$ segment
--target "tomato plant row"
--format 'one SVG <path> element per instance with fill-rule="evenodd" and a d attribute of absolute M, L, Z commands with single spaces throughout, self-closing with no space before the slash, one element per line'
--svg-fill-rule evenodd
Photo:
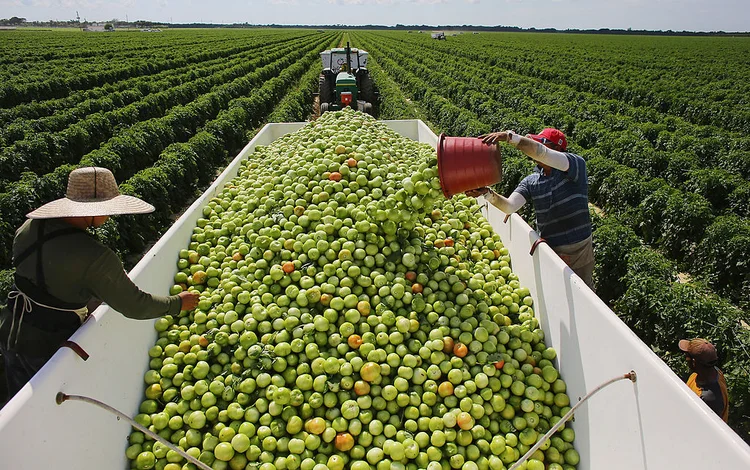
<path fill-rule="evenodd" d="M 217 32 L 201 31 L 181 32 L 157 35 L 142 35 L 136 34 L 100 36 L 66 31 L 56 31 L 52 34 L 45 32 L 12 32 L 7 36 L 13 40 L 14 47 L 4 49 L 0 54 L 0 64 L 5 65 L 18 64 L 21 71 L 33 71 L 47 66 L 52 67 L 61 64 L 75 63 L 76 59 L 89 60 L 99 57 L 110 59 L 117 57 L 131 58 L 141 56 L 145 52 L 153 51 L 162 54 L 162 50 L 171 50 L 172 54 L 181 54 L 190 49 L 220 49 L 233 48 L 241 44 L 251 43 L 257 39 L 267 43 L 269 39 L 282 41 L 289 37 L 288 31 L 267 30 L 257 30 L 250 36 L 238 35 L 228 31 Z M 310 33 L 299 31 L 294 35 Z"/>
<path fill-rule="evenodd" d="M 153 164 L 163 150 L 173 143 L 187 141 L 206 120 L 213 119 L 233 99 L 245 96 L 271 79 L 309 53 L 316 53 L 329 41 L 318 38 L 315 42 L 307 44 L 291 44 L 271 56 L 275 61 L 235 80 L 216 86 L 211 92 L 203 95 L 185 106 L 179 106 L 162 117 L 144 121 L 123 130 L 100 147 L 82 158 L 78 163 L 59 166 L 50 173 L 9 185 L 5 193 L 0 194 L 0 208 L 5 216 L 0 231 L 0 246 L 7 247 L 3 252 L 2 267 L 8 267 L 10 260 L 10 246 L 16 226 L 20 224 L 28 211 L 45 200 L 53 199 L 63 193 L 69 172 L 74 168 L 81 165 L 103 166 L 110 169 L 119 181 L 124 181 L 140 170 Z"/>
<path fill-rule="evenodd" d="M 545 83 L 564 85 L 573 90 L 640 108 L 644 114 L 661 113 L 682 118 L 693 124 L 715 126 L 747 135 L 750 110 L 746 98 L 750 88 L 746 63 L 747 38 L 656 38 L 627 36 L 602 38 L 597 35 L 539 34 L 531 40 L 524 34 L 505 34 L 499 41 L 497 35 L 467 36 L 435 45 L 429 38 L 393 32 L 388 38 L 399 40 L 411 47 L 418 44 L 474 60 L 469 66 L 498 65 L 510 72 Z M 481 77 L 492 79 L 495 73 Z"/>
<path fill-rule="evenodd" d="M 478 59 L 460 67 L 453 66 L 443 51 L 436 51 L 421 46 L 395 47 L 395 43 L 384 48 L 396 63 L 412 60 L 411 54 L 419 54 L 420 60 L 406 72 L 434 87 L 454 104 L 475 111 L 486 125 L 494 128 L 503 114 L 494 111 L 504 106 L 534 116 L 565 131 L 575 138 L 578 145 L 587 149 L 597 149 L 602 153 L 653 177 L 662 177 L 674 187 L 698 193 L 710 199 L 717 211 L 747 212 L 748 205 L 744 203 L 750 191 L 750 140 L 746 135 L 729 132 L 715 126 L 696 126 L 674 116 L 667 115 L 645 107 L 635 107 L 623 102 L 577 91 L 569 86 L 520 75 L 505 68 L 504 63 L 488 66 Z M 467 47 L 439 45 L 458 49 L 451 52 L 454 56 L 461 57 L 478 54 Z M 415 86 L 415 94 L 419 98 L 419 87 Z M 721 191 L 713 191 L 721 185 Z"/>
<path fill-rule="evenodd" d="M 104 56 L 92 61 L 96 66 L 87 66 L 80 70 L 62 71 L 55 69 L 57 73 L 43 74 L 39 80 L 30 80 L 22 75 L 11 77 L 0 87 L 0 107 L 8 107 L 36 100 L 65 97 L 73 91 L 86 89 L 140 75 L 150 75 L 157 72 L 205 60 L 210 60 L 252 48 L 239 39 L 227 49 L 221 47 L 206 50 L 201 47 L 192 46 L 184 49 L 167 49 L 153 58 L 147 51 L 123 61 L 116 60 L 111 63 Z"/>
<path fill-rule="evenodd" d="M 240 64 L 250 65 L 268 51 L 287 45 L 287 41 L 280 41 L 269 44 L 258 43 L 256 48 L 229 56 L 164 71 L 153 75 L 136 77 L 70 95 L 65 98 L 21 105 L 0 111 L 0 122 L 6 123 L 0 133 L 0 147 L 5 147 L 41 132 L 59 132 L 80 121 L 82 116 L 88 116 L 103 111 L 109 111 L 150 98 L 154 94 L 169 90 L 180 85 L 207 78 L 215 79 L 218 72 L 233 68 Z M 294 41 L 302 39 L 294 36 Z"/>
<path fill-rule="evenodd" d="M 487 87 L 485 79 L 471 72 L 472 65 L 456 66 L 451 58 L 442 56 L 440 60 L 431 60 L 431 52 L 417 46 L 408 48 L 388 44 L 388 39 L 372 34 L 376 39 L 371 54 L 396 77 L 400 77 L 405 87 L 415 99 L 419 100 L 441 129 L 460 135 L 477 135 L 493 129 L 513 128 L 519 132 L 532 132 L 546 125 L 554 125 L 563 129 L 573 128 L 569 135 L 575 140 L 579 114 L 585 120 L 585 103 L 562 106 L 550 112 L 549 105 L 538 105 L 532 98 L 512 93 L 520 87 L 507 88 L 505 83 Z M 696 169 L 690 171 L 689 167 L 675 172 L 677 181 L 686 174 L 690 176 L 685 188 L 675 189 L 660 179 L 648 178 L 647 172 L 632 170 L 631 177 L 652 181 L 645 189 L 665 188 L 661 194 L 670 193 L 671 205 L 649 205 L 650 212 L 646 216 L 656 227 L 655 239 L 675 259 L 696 275 L 704 275 L 720 293 L 740 302 L 747 298 L 745 280 L 750 272 L 745 264 L 695 263 L 696 252 L 703 239 L 703 235 L 716 216 L 724 212 L 743 215 L 748 211 L 747 196 L 750 192 L 750 184 L 742 178 L 724 174 L 715 169 Z M 645 194 L 635 194 L 623 187 L 627 181 L 613 176 L 609 189 L 616 194 L 625 193 L 630 196 L 627 201 L 601 197 L 596 191 L 591 191 L 592 199 L 602 205 L 606 211 L 622 211 L 630 206 L 640 204 Z M 612 131 L 606 145 L 596 146 L 582 153 L 586 156 L 605 155 L 610 158 L 622 155 L 637 155 L 628 139 L 621 139 L 622 132 Z M 743 249 L 750 249 L 750 242 L 731 247 L 725 244 L 727 252 L 720 254 L 721 259 L 730 259 L 729 254 L 743 254 Z M 406 50 L 420 55 L 420 61 L 407 71 L 399 65 L 409 61 Z M 716 202 L 730 207 L 725 211 L 714 205 L 700 193 L 704 193 Z M 527 111 L 529 115 L 543 117 L 534 119 L 519 115 L 519 111 Z M 727 284 L 720 281 L 728 278 L 735 280 Z M 746 224 L 746 218 L 738 218 L 738 223 Z"/>
<path fill-rule="evenodd" d="M 17 122 L 21 123 L 25 120 L 36 120 L 75 110 L 80 106 L 86 106 L 79 109 L 79 114 L 85 114 L 101 110 L 97 106 L 97 102 L 111 97 L 117 93 L 133 90 L 143 93 L 151 93 L 164 88 L 157 88 L 161 81 L 167 79 L 177 81 L 164 83 L 170 88 L 179 83 L 188 81 L 205 76 L 204 70 L 208 67 L 226 64 L 227 60 L 233 60 L 244 55 L 252 56 L 254 51 L 264 43 L 248 39 L 243 47 L 234 47 L 216 52 L 216 58 L 208 59 L 197 53 L 192 56 L 193 62 L 188 62 L 181 66 L 164 70 L 154 74 L 142 76 L 136 76 L 116 82 L 109 83 L 94 88 L 73 92 L 63 98 L 34 101 L 18 105 L 11 108 L 0 109 L 0 122 L 4 125 Z M 273 42 L 280 44 L 298 39 L 299 35 L 292 35 L 285 38 L 278 38 Z M 3 139 L 7 139 L 6 133 L 14 127 L 2 128 Z"/>
<path fill-rule="evenodd" d="M 121 185 L 122 191 L 150 201 L 157 207 L 157 211 L 144 217 L 117 220 L 115 233 L 119 236 L 118 248 L 121 253 L 140 253 L 147 243 L 158 238 L 173 222 L 172 216 L 186 206 L 184 202 L 194 199 L 197 190 L 211 183 L 217 171 L 223 168 L 227 160 L 241 150 L 247 142 L 246 133 L 260 126 L 273 111 L 298 121 L 307 117 L 302 106 L 297 106 L 302 112 L 295 114 L 288 111 L 295 101 L 299 105 L 299 95 L 293 92 L 288 95 L 289 89 L 296 84 L 312 64 L 317 64 L 320 52 L 316 49 L 309 52 L 298 61 L 251 92 L 249 96 L 235 99 L 212 121 L 186 143 L 170 146 L 160 156 L 156 164 L 137 173 Z M 307 94 L 304 101 L 310 101 Z M 284 100 L 287 95 L 290 99 Z"/>
<path fill-rule="evenodd" d="M 569 135 L 572 149 L 588 159 L 590 200 L 605 209 L 605 219 L 595 215 L 596 277 L 597 292 L 678 373 L 686 372 L 682 355 L 676 354 L 675 337 L 708 336 L 722 350 L 731 394 L 733 427 L 747 440 L 750 430 L 742 420 L 750 408 L 746 361 L 750 335 L 740 324 L 746 314 L 727 300 L 744 306 L 750 295 L 750 266 L 745 261 L 750 255 L 750 230 L 746 174 L 734 175 L 749 162 L 747 139 L 721 127 L 721 121 L 702 127 L 667 113 L 669 107 L 656 110 L 634 105 L 631 99 L 606 99 L 597 94 L 573 88 L 552 71 L 546 76 L 541 62 L 505 58 L 511 44 L 504 44 L 505 35 L 494 37 L 492 46 L 477 47 L 476 39 L 465 37 L 444 43 L 395 33 L 356 33 L 355 42 L 370 52 L 372 69 L 384 72 L 376 78 L 382 101 L 397 102 L 388 109 L 398 110 L 389 118 L 399 118 L 398 112 L 415 103 L 436 130 L 462 136 L 509 128 L 523 133 L 536 131 L 545 126 L 559 127 Z M 520 180 L 531 172 L 534 164 L 514 150 L 504 147 L 504 179 L 498 190 L 508 195 Z M 534 64 L 535 73 L 522 74 L 523 67 L 505 63 Z M 689 271 L 694 278 L 689 282 L 679 282 L 678 273 Z M 525 206 L 523 216 L 533 221 L 533 209 Z M 588 50 L 582 50 L 572 60 L 582 60 Z"/>
<path fill-rule="evenodd" d="M 60 132 L 35 132 L 3 149 L 0 155 L 0 181 L 12 182 L 18 180 L 22 173 L 30 171 L 38 175 L 48 172 L 65 163 L 75 163 L 88 153 L 98 148 L 125 127 L 175 112 L 182 115 L 200 103 L 202 96 L 235 86 L 240 86 L 244 80 L 252 87 L 265 77 L 259 77 L 251 83 L 248 75 L 285 57 L 293 51 L 310 45 L 310 40 L 274 47 L 260 48 L 255 58 L 244 57 L 214 69 L 212 74 L 176 85 L 148 95 L 142 99 L 126 106 L 89 115 Z"/>
<path fill-rule="evenodd" d="M 271 117 L 270 112 L 277 110 L 277 117 L 304 120 L 311 105 L 310 95 L 299 90 L 309 90 L 309 70 L 316 67 L 320 51 L 336 44 L 341 35 L 336 33 L 311 35 L 307 32 L 286 31 L 282 34 L 275 34 L 274 44 L 259 50 L 260 56 L 237 46 L 234 41 L 228 45 L 233 52 L 229 55 L 239 62 L 246 59 L 248 63 L 220 67 L 221 58 L 208 61 L 210 73 L 197 75 L 183 68 L 177 69 L 182 77 L 164 91 L 180 86 L 180 81 L 192 87 L 191 81 L 213 75 L 228 78 L 226 84 L 217 79 L 213 88 L 184 105 L 166 108 L 162 116 L 139 122 L 129 128 L 120 122 L 113 138 L 105 142 L 104 146 L 76 161 L 66 163 L 51 171 L 7 185 L 7 191 L 0 194 L 3 216 L 0 220 L 2 268 L 9 267 L 10 246 L 15 226 L 21 224 L 25 210 L 63 195 L 68 172 L 80 165 L 101 165 L 113 168 L 118 176 L 122 192 L 142 196 L 154 204 L 158 210 L 144 219 L 125 217 L 117 221 L 111 220 L 97 232 L 98 239 L 118 250 L 127 266 L 132 266 L 132 255 L 136 255 L 168 229 L 174 214 L 181 212 L 200 190 L 209 184 L 231 156 L 236 154 L 246 143 L 250 132 Z M 121 87 L 120 81 L 97 90 L 111 90 L 143 89 L 148 76 L 125 80 L 129 85 Z M 12 281 L 12 269 L 0 270 L 0 293 L 4 296 Z M 236 34 L 253 48 L 260 44 L 253 42 L 256 33 L 241 32 Z M 235 69 L 246 73 L 234 79 L 227 73 Z M 50 100 L 58 103 L 48 109 L 56 109 L 65 100 Z M 304 87 L 302 79 L 306 71 L 308 76 Z M 158 89 L 148 88 L 150 92 L 159 93 Z M 214 33 L 214 38 L 221 38 L 222 34 Z M 194 67 L 204 70 L 198 62 Z M 20 105 L 28 110 L 34 106 Z"/>

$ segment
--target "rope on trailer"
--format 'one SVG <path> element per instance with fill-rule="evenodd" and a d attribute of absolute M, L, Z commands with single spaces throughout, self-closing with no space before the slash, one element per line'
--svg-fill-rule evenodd
<path fill-rule="evenodd" d="M 509 470 L 516 470 L 525 462 L 548 440 L 553 436 L 555 432 L 567 422 L 573 415 L 576 409 L 600 390 L 618 381 L 627 379 L 634 383 L 635 383 L 637 378 L 634 370 L 629 373 L 615 377 L 603 383 L 591 391 L 572 407 L 570 411 L 563 416 L 561 420 L 552 427 L 532 448 L 528 450 L 526 454 L 513 465 Z"/>
<path fill-rule="evenodd" d="M 211 467 L 186 453 L 184 450 L 151 431 L 120 411 L 96 399 L 78 395 L 68 395 L 59 391 L 56 397 L 56 403 L 59 405 L 66 401 L 79 401 L 97 406 L 116 415 L 120 418 L 128 422 L 135 428 L 174 451 L 202 470 L 212 470 Z"/>

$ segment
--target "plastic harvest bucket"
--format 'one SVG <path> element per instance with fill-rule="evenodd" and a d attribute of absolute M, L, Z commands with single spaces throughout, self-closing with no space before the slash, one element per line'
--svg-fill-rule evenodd
<path fill-rule="evenodd" d="M 446 198 L 450 198 L 454 195 L 470 190 L 495 184 L 501 181 L 502 175 L 501 155 L 497 145 L 489 145 L 474 137 L 451 137 L 441 134 L 438 141 L 437 150 L 438 171 L 441 187 Z"/>

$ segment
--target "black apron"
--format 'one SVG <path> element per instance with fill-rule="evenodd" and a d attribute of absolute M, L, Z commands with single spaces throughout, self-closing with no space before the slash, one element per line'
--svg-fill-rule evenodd
<path fill-rule="evenodd" d="M 60 300 L 50 294 L 47 290 L 43 266 L 43 246 L 46 242 L 63 236 L 83 233 L 80 229 L 71 227 L 44 234 L 46 219 L 39 223 L 37 240 L 13 260 L 16 268 L 32 254 L 36 251 L 36 282 L 14 273 L 15 283 L 8 295 L 7 306 L 0 314 L 0 341 L 6 349 L 31 357 L 50 358 L 56 351 L 81 325 L 82 319 L 75 311 L 84 308 L 86 304 L 71 304 Z"/>

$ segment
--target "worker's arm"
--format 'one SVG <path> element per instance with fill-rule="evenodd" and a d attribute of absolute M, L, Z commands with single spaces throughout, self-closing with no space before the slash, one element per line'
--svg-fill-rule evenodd
<path fill-rule="evenodd" d="M 135 285 L 127 275 L 121 262 L 115 253 L 110 250 L 105 250 L 90 266 L 86 272 L 84 281 L 88 288 L 95 296 L 128 318 L 137 319 L 150 319 L 169 314 L 178 315 L 183 306 L 183 299 L 179 296 L 157 296 L 144 292 Z M 193 309 L 197 301 L 196 297 L 195 302 L 189 301 Z"/>
<path fill-rule="evenodd" d="M 569 160 L 565 153 L 551 149 L 540 143 L 530 138 L 521 136 L 510 131 L 503 131 L 480 136 L 483 141 L 488 144 L 495 144 L 501 142 L 506 142 L 512 145 L 534 160 L 543 164 L 567 173 L 569 167 Z"/>
<path fill-rule="evenodd" d="M 512 214 L 519 210 L 526 202 L 526 200 L 523 195 L 518 192 L 513 192 L 510 197 L 506 198 L 487 187 L 470 190 L 465 193 L 468 196 L 473 197 L 484 196 L 486 200 L 506 214 Z"/>

